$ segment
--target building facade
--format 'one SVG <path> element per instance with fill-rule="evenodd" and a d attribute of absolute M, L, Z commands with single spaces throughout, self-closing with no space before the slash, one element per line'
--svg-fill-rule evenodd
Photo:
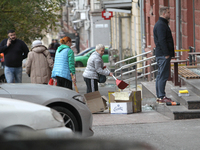
<path fill-rule="evenodd" d="M 153 50 L 155 46 L 153 36 L 153 29 L 155 24 L 159 18 L 159 8 L 165 6 L 169 7 L 170 11 L 170 18 L 169 25 L 171 29 L 174 42 L 175 46 L 175 50 L 183 50 L 191 48 L 191 50 L 198 52 L 200 52 L 200 17 L 199 19 L 200 11 L 200 0 L 148 0 L 144 0 L 144 4 L 145 24 L 146 22 L 145 31 L 146 42 L 145 51 Z M 176 56 L 179 56 L 179 59 L 187 59 L 188 57 L 188 52 L 184 51 L 185 52 L 176 52 Z"/>

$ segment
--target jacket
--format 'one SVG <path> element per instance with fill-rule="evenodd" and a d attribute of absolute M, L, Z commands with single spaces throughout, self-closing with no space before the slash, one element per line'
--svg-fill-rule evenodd
<path fill-rule="evenodd" d="M 11 42 L 11 43 L 7 48 L 7 40 L 9 39 L 4 39 L 0 44 L 0 53 L 4 53 L 5 65 L 8 67 L 22 67 L 22 63 L 23 59 L 27 58 L 27 57 L 29 50 L 27 46 L 22 40 L 16 39 L 16 40 Z"/>
<path fill-rule="evenodd" d="M 74 57 L 74 53 L 70 48 L 69 46 L 62 44 L 63 45 L 59 46 L 56 52 L 54 65 L 52 73 L 52 78 L 56 78 L 56 76 L 58 76 L 69 80 L 72 81 L 70 73 L 75 74 L 75 68 Z"/>
<path fill-rule="evenodd" d="M 153 34 L 154 32 L 154 40 L 156 47 L 155 51 L 156 57 L 161 56 L 166 56 L 171 55 L 169 56 L 173 57 L 175 56 L 174 47 L 173 37 L 172 36 L 171 31 L 168 25 L 168 21 L 165 19 L 161 17 L 160 17 L 158 21 L 156 23 L 154 27 Z"/>
<path fill-rule="evenodd" d="M 47 84 L 51 77 L 51 71 L 53 68 L 53 61 L 51 57 L 49 52 L 46 47 L 42 45 L 38 45 L 38 46 L 33 47 L 29 53 L 28 52 L 28 57 L 26 63 L 26 72 L 31 78 L 31 83 L 46 84 Z"/>
<path fill-rule="evenodd" d="M 101 74 L 107 76 L 110 74 L 110 71 L 106 70 L 103 70 L 103 66 L 104 64 L 102 58 L 102 57 L 98 52 L 94 51 L 89 58 L 87 64 L 87 66 L 83 74 L 83 77 L 86 78 L 93 79 L 97 79 L 98 81 L 98 74 Z"/>

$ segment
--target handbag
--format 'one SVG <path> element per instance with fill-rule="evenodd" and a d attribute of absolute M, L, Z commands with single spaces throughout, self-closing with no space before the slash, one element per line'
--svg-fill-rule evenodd
<path fill-rule="evenodd" d="M 57 80 L 55 78 L 51 78 L 48 83 L 48 85 L 58 86 L 57 85 Z"/>
<path fill-rule="evenodd" d="M 98 75 L 98 79 L 99 77 L 98 82 L 101 83 L 105 83 L 107 78 L 106 77 L 105 75 L 99 74 Z"/>

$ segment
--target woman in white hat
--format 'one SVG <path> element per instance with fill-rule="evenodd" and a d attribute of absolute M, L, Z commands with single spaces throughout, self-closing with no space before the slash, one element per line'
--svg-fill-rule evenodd
<path fill-rule="evenodd" d="M 26 64 L 26 72 L 31 78 L 31 83 L 46 84 L 48 83 L 51 77 L 51 71 L 53 68 L 53 61 L 48 50 L 47 49 L 42 43 L 40 40 L 34 40 L 32 44 L 32 48 L 30 52 L 29 51 L 28 56 Z"/>

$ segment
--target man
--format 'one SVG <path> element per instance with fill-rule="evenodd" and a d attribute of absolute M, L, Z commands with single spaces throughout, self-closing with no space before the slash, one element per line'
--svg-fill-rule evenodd
<path fill-rule="evenodd" d="M 79 35 L 76 31 L 75 36 L 75 42 L 77 51 L 77 55 L 80 51 L 80 46 L 79 45 L 80 39 Z"/>
<path fill-rule="evenodd" d="M 9 83 L 13 83 L 15 80 L 15 83 L 22 83 L 22 60 L 26 58 L 29 51 L 29 50 L 26 44 L 22 41 L 16 38 L 16 35 L 14 30 L 9 30 L 8 33 L 8 38 L 3 40 L 0 44 L 0 53 L 4 53 L 5 64 L 4 73 L 8 84 Z"/>
<path fill-rule="evenodd" d="M 168 102 L 172 102 L 172 100 L 171 99 L 166 97 L 165 89 L 166 83 L 168 79 L 169 75 L 170 64 L 171 58 L 175 56 L 174 49 L 174 44 L 172 36 L 171 31 L 168 25 L 170 17 L 170 12 L 168 7 L 163 7 L 161 8 L 160 9 L 160 15 L 159 19 L 155 25 L 154 28 L 153 32 L 154 34 L 154 40 L 156 47 L 155 54 L 156 52 L 156 59 L 158 67 L 158 74 L 156 80 L 156 86 L 157 102 L 161 104 Z"/>
<path fill-rule="evenodd" d="M 60 45 L 61 44 L 59 44 L 57 39 L 53 39 L 55 40 L 52 40 L 54 44 L 54 49 L 57 50 Z"/>

